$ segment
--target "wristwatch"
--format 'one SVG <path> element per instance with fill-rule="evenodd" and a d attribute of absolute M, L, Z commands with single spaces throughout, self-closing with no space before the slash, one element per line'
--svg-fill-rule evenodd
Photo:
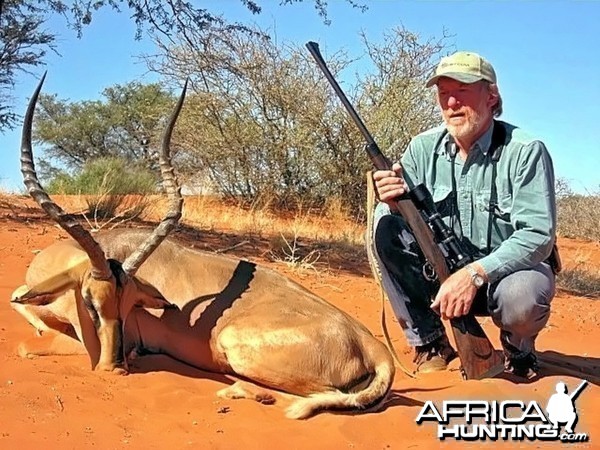
<path fill-rule="evenodd" d="M 478 289 L 482 287 L 485 283 L 485 279 L 470 265 L 465 266 L 465 268 L 470 275 L 472 284 Z"/>

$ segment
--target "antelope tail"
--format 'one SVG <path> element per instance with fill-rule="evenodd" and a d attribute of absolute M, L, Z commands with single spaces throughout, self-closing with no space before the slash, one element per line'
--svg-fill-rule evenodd
<path fill-rule="evenodd" d="M 384 356 L 382 351 L 380 359 L 375 365 L 370 381 L 362 390 L 355 392 L 344 392 L 337 390 L 313 394 L 307 397 L 298 399 L 287 408 L 286 417 L 293 419 L 306 419 L 324 410 L 334 411 L 357 412 L 361 413 L 378 411 L 384 406 L 391 390 L 395 372 L 393 361 L 389 355 Z"/>

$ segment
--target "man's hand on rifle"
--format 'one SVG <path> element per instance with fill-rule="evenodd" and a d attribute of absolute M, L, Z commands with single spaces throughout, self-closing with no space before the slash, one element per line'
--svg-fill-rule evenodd
<path fill-rule="evenodd" d="M 378 197 L 380 201 L 387 203 L 404 194 L 408 191 L 408 187 L 403 177 L 402 167 L 398 163 L 394 163 L 391 170 L 378 170 L 373 173 L 373 178 L 375 182 Z"/>
<path fill-rule="evenodd" d="M 470 275 L 465 269 L 461 269 L 450 276 L 441 286 L 431 306 L 443 319 L 449 319 L 459 317 L 467 314 L 471 307 L 478 289 L 472 284 Z"/>
<path fill-rule="evenodd" d="M 431 306 L 443 319 L 450 319 L 466 315 L 470 310 L 477 292 L 477 289 L 472 281 L 472 277 L 466 269 L 462 268 L 450 276 L 441 286 Z M 473 268 L 486 279 L 483 269 L 478 263 L 473 263 Z"/>

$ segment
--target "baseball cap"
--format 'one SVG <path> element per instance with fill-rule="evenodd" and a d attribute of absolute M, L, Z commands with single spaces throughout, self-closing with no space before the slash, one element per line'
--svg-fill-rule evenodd
<path fill-rule="evenodd" d="M 439 77 L 448 77 L 464 83 L 468 84 L 483 80 L 493 83 L 497 82 L 495 71 L 491 64 L 485 59 L 476 53 L 461 51 L 442 58 L 436 69 L 434 75 L 426 82 L 426 87 L 430 87 L 437 83 Z"/>

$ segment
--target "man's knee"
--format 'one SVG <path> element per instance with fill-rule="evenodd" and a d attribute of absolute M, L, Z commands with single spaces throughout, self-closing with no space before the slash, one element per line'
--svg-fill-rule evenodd
<path fill-rule="evenodd" d="M 490 301 L 490 311 L 494 320 L 504 328 L 525 332 L 522 334 L 530 334 L 537 333 L 546 323 L 550 314 L 550 304 L 554 294 L 554 277 L 549 268 L 542 265 L 533 269 L 516 272 L 499 281 L 493 290 Z"/>
<path fill-rule="evenodd" d="M 387 215 L 380 218 L 375 226 L 374 235 L 374 239 L 375 249 L 380 257 L 384 256 L 393 247 L 398 245 L 398 235 L 400 231 L 400 228 L 395 217 L 390 215 Z"/>

